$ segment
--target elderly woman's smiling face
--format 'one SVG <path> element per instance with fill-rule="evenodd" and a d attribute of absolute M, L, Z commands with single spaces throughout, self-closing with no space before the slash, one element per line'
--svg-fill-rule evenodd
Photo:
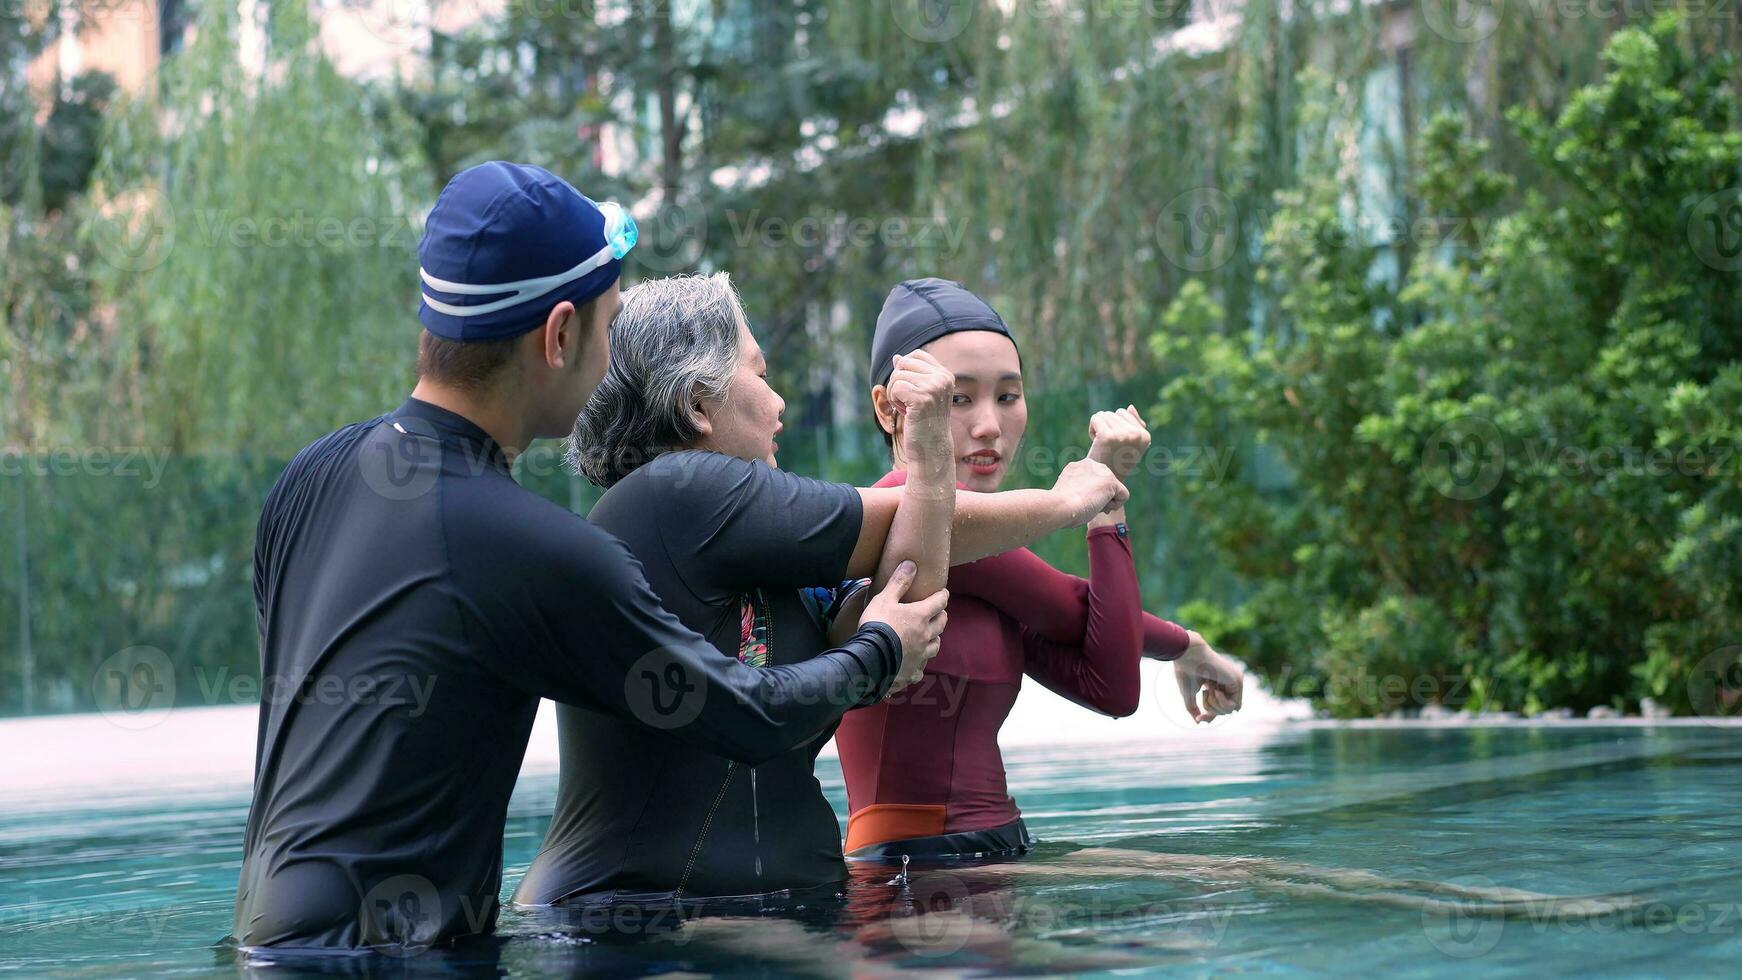
<path fill-rule="evenodd" d="M 783 427 L 781 419 L 785 403 L 768 383 L 766 358 L 741 314 L 738 323 L 738 356 L 736 369 L 729 386 L 722 398 L 703 397 L 697 401 L 697 411 L 702 420 L 702 435 L 694 442 L 694 448 L 710 450 L 749 460 L 761 460 L 776 467 L 777 436 Z"/>

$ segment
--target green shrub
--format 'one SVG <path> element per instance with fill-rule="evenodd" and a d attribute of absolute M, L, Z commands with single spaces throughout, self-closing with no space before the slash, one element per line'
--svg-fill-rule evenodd
<path fill-rule="evenodd" d="M 1276 454 L 1294 478 L 1292 494 L 1267 494 L 1253 466 L 1238 467 L 1231 485 L 1191 487 L 1194 503 L 1221 555 L 1256 591 L 1223 621 L 1244 625 L 1219 641 L 1273 676 L 1315 679 L 1319 703 L 1337 715 L 1381 714 L 1409 704 L 1329 695 L 1366 675 L 1398 674 L 1427 687 L 1459 677 L 1468 707 L 1522 710 L 1631 703 L 1646 695 L 1688 711 L 1690 671 L 1742 634 L 1742 151 L 1730 62 L 1696 57 L 1677 19 L 1661 18 L 1648 29 L 1619 31 L 1605 50 L 1605 77 L 1575 93 L 1552 123 L 1520 110 L 1508 118 L 1548 184 L 1523 193 L 1483 164 L 1491 152 L 1458 115 L 1437 116 L 1419 140 L 1415 210 L 1436 237 L 1395 277 L 1378 272 L 1386 245 L 1348 234 L 1352 181 L 1338 177 L 1336 120 L 1302 164 L 1303 184 L 1281 195 L 1265 236 L 1263 278 L 1288 327 L 1253 340 L 1222 325 L 1203 289 L 1178 295 L 1156 349 L 1180 374 L 1162 390 L 1162 416 Z"/>

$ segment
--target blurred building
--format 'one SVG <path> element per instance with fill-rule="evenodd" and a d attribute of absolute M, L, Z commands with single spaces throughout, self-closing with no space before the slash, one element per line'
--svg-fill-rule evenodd
<path fill-rule="evenodd" d="M 137 92 L 156 72 L 165 58 L 182 49 L 193 28 L 190 0 L 87 0 L 65 4 L 59 11 L 58 37 L 26 68 L 26 79 L 40 106 L 50 101 L 46 96 L 86 72 L 103 72 L 113 76 L 122 92 Z M 423 66 L 433 32 L 452 33 L 502 12 L 508 0 L 308 0 L 325 51 L 342 74 L 362 78 L 415 74 Z M 238 0 L 245 54 L 251 49 L 257 61 L 266 41 L 264 0 Z"/>
<path fill-rule="evenodd" d="M 111 74 L 123 91 L 135 91 L 155 73 L 164 56 L 179 49 L 186 32 L 185 0 L 98 0 L 85 4 L 82 12 L 74 3 L 60 7 L 57 37 L 26 69 L 26 78 L 42 113 L 56 88 L 64 90 L 76 77 L 91 70 Z"/>

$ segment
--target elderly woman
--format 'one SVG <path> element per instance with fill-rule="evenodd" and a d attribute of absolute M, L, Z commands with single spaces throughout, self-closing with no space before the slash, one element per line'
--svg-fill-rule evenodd
<path fill-rule="evenodd" d="M 1020 547 L 1060 528 L 1080 525 L 1124 500 L 1124 489 L 1104 464 L 1085 460 L 1069 465 L 1052 489 L 988 494 L 956 493 L 948 425 L 953 378 L 927 354 L 892 359 L 890 394 L 905 422 L 903 445 L 911 469 L 904 488 L 859 488 L 807 479 L 778 470 L 775 455 L 784 403 L 768 384 L 766 363 L 727 276 L 648 281 L 627 292 L 612 331 L 610 367 L 575 428 L 570 457 L 591 481 L 608 488 L 589 518 L 627 543 L 667 608 L 729 657 L 772 668 L 812 658 L 828 646 L 831 627 L 855 598 L 838 584 L 871 576 L 885 580 L 903 557 L 919 565 L 909 598 L 941 590 L 949 560 L 963 561 Z M 662 903 L 838 885 L 847 877 L 836 818 L 812 772 L 815 757 L 834 732 L 820 729 L 808 743 L 757 767 L 746 766 L 581 706 L 558 706 L 562 765 L 556 809 L 546 840 L 514 897 L 520 904 Z M 630 680 L 653 728 L 676 728 L 690 707 L 651 670 Z"/>

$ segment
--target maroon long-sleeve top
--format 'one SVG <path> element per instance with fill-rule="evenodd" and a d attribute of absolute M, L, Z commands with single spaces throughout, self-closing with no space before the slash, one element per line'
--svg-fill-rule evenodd
<path fill-rule="evenodd" d="M 923 679 L 886 702 L 847 713 L 835 735 L 850 803 L 847 851 L 892 840 L 995 828 L 1019 818 L 1020 812 L 1008 793 L 997 734 L 1016 701 L 1024 673 L 1077 704 L 1111 716 L 1127 716 L 1138 707 L 1140 657 L 1177 658 L 1189 645 L 1186 630 L 1143 612 L 1129 539 L 1113 526 L 1087 532 L 1091 576 L 1086 580 L 1057 570 L 1024 548 L 951 568 L 948 580 L 951 595 L 939 655 L 926 667 Z M 906 473 L 895 470 L 876 483 L 880 487 L 903 485 Z"/>

